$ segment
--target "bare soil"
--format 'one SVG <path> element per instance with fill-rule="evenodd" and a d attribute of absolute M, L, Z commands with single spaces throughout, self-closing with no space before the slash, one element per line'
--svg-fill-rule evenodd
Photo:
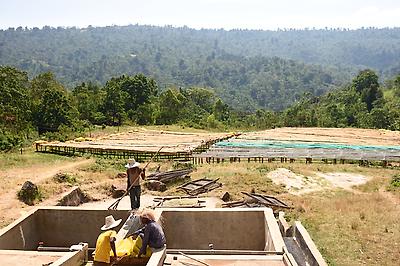
<path fill-rule="evenodd" d="M 60 172 L 72 170 L 94 162 L 91 160 L 84 159 L 74 162 L 63 162 L 62 165 L 51 165 L 41 166 L 35 165 L 26 167 L 22 166 L 18 168 L 10 169 L 6 171 L 0 171 L 0 179 L 2 182 L 0 188 L 2 200 L 0 202 L 0 227 L 1 227 L 16 219 L 33 208 L 36 208 L 33 206 L 29 206 L 21 202 L 17 197 L 17 193 L 25 181 L 29 180 L 35 184 L 38 184 Z M 43 202 L 38 205 L 48 205 L 47 201 Z"/>
<path fill-rule="evenodd" d="M 340 188 L 350 191 L 353 191 L 352 187 L 364 184 L 371 178 L 360 174 L 334 172 L 326 173 L 315 172 L 311 175 L 304 176 L 306 175 L 297 174 L 285 168 L 279 168 L 275 170 L 268 173 L 267 177 L 271 179 L 275 184 L 284 185 L 288 192 L 294 195 L 298 195 L 306 193 L 329 189 Z"/>

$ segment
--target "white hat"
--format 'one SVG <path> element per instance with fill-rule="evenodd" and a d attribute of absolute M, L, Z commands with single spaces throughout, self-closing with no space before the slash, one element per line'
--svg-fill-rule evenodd
<path fill-rule="evenodd" d="M 124 166 L 129 169 L 130 168 L 139 167 L 140 165 L 140 163 L 136 162 L 134 158 L 130 159 L 129 159 L 128 163 Z"/>
<path fill-rule="evenodd" d="M 123 219 L 120 219 L 116 221 L 115 220 L 113 216 L 112 215 L 108 215 L 110 216 L 105 217 L 105 225 L 102 226 L 101 229 L 102 230 L 104 231 L 118 226 L 122 220 Z"/>

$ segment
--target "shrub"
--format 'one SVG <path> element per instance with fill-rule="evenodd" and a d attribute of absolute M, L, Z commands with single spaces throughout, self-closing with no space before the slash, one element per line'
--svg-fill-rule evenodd
<path fill-rule="evenodd" d="M 0 151 L 8 151 L 14 148 L 18 148 L 23 144 L 24 140 L 21 136 L 17 135 L 12 135 L 12 134 L 8 132 L 3 132 L 1 129 L 0 131 Z"/>
<path fill-rule="evenodd" d="M 77 179 L 74 175 L 66 173 L 58 173 L 52 178 L 56 181 L 60 183 L 68 183 L 72 185 L 76 183 L 77 183 Z"/>
<path fill-rule="evenodd" d="M 392 177 L 392 179 L 390 183 L 390 187 L 395 188 L 400 188 L 400 174 L 396 174 L 396 175 Z"/>

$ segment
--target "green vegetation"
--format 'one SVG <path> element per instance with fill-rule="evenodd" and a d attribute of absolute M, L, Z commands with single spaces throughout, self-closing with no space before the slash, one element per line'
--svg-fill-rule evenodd
<path fill-rule="evenodd" d="M 203 88 L 170 88 L 160 91 L 155 80 L 141 74 L 111 78 L 103 87 L 89 82 L 80 84 L 70 91 L 57 81 L 52 73 L 43 73 L 29 80 L 26 72 L 7 66 L 0 69 L 0 150 L 8 150 L 21 146 L 28 141 L 39 136 L 45 139 L 65 141 L 91 132 L 95 127 L 104 128 L 108 125 L 120 127 L 125 124 L 154 125 L 170 125 L 175 124 L 193 128 L 226 130 L 245 129 L 262 129 L 286 126 L 348 127 L 377 128 L 400 130 L 400 75 L 392 80 L 388 80 L 385 86 L 379 85 L 377 73 L 369 69 L 360 71 L 350 84 L 318 97 L 308 94 L 288 108 L 281 112 L 260 109 L 255 112 L 244 112 L 227 104 L 211 90 Z"/>
<path fill-rule="evenodd" d="M 389 190 L 400 190 L 400 174 L 397 174 L 393 176 L 391 181 L 390 182 L 389 186 Z"/>
<path fill-rule="evenodd" d="M 77 183 L 78 181 L 78 179 L 76 175 L 68 173 L 57 173 L 53 178 L 56 182 L 63 183 L 67 183 L 71 185 L 73 185 Z"/>
<path fill-rule="evenodd" d="M 53 154 L 46 154 L 33 152 L 32 148 L 23 149 L 22 155 L 19 151 L 4 153 L 0 153 L 0 160 L 1 170 L 6 170 L 17 167 L 22 167 L 20 166 L 26 167 L 42 165 L 43 166 L 55 164 L 61 164 L 64 162 L 74 161 L 75 158 L 66 157 Z"/>
<path fill-rule="evenodd" d="M 349 127 L 400 129 L 400 47 L 400 29 L 320 30 L 281 30 L 277 31 L 219 30 L 195 30 L 187 28 L 157 27 L 131 25 L 124 27 L 53 28 L 49 27 L 29 29 L 20 27 L 16 29 L 0 30 L 0 127 L 0 150 L 5 151 L 25 146 L 38 138 L 64 141 L 68 139 L 89 135 L 98 128 L 104 129 L 108 126 L 141 125 L 173 125 L 212 130 L 252 130 L 286 126 Z"/>

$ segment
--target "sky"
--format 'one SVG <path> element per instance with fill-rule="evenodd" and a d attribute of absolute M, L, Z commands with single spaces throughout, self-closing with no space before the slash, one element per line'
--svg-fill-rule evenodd
<path fill-rule="evenodd" d="M 299 29 L 310 28 L 346 28 L 355 29 L 363 27 L 400 27 L 400 0 L 394 0 L 239 0 L 0 0 L 0 28 L 4 29 L 21 26 L 30 28 L 48 26 L 55 27 L 59 26 L 84 28 L 90 25 L 95 26 L 125 25 L 134 24 L 163 26 L 167 25 L 177 27 L 186 26 L 197 29 L 205 28 L 218 29 L 253 29 L 272 30 L 294 28 Z"/>

